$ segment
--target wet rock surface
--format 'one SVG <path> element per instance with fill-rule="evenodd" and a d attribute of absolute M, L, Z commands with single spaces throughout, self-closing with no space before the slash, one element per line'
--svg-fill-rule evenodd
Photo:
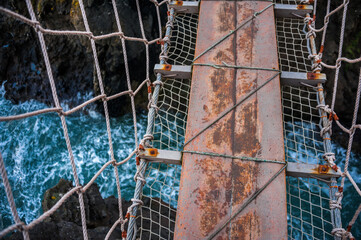
<path fill-rule="evenodd" d="M 56 239 L 82 239 L 83 237 L 78 196 L 76 193 L 67 199 L 57 211 L 53 213 L 50 217 L 30 230 L 29 234 L 31 239 Z M 113 196 L 103 199 L 100 194 L 98 185 L 95 183 L 83 194 L 87 226 L 89 239 L 104 239 L 109 230 L 112 226 L 119 218 L 118 203 L 118 199 Z M 160 216 L 158 212 L 165 216 L 169 216 L 175 221 L 175 209 L 171 208 L 165 203 L 158 198 L 149 199 L 145 197 L 144 202 L 143 214 L 148 220 L 143 221 L 142 227 L 146 229 L 152 229 L 152 231 L 159 234 L 160 230 L 158 224 L 152 224 L 160 221 Z M 61 197 L 74 187 L 71 181 L 61 179 L 56 186 L 49 189 L 45 192 L 42 204 L 43 212 L 47 211 L 57 203 Z M 110 239 L 121 239 L 121 231 L 119 225 L 112 234 Z M 128 208 L 132 202 L 122 200 L 122 209 L 124 216 Z M 16 232 L 8 238 L 12 240 L 23 239 L 21 232 Z M 161 220 L 163 227 L 168 227 L 169 220 L 163 217 Z M 168 230 L 163 228 L 161 232 L 162 236 L 168 239 Z M 170 227 L 174 229 L 174 224 Z M 128 228 L 126 223 L 125 229 Z"/>
<path fill-rule="evenodd" d="M 16 103 L 31 99 L 35 99 L 50 105 L 54 105 L 46 70 L 36 33 L 33 28 L 14 19 L 0 14 L 0 31 L 2 36 L 0 40 L 0 84 L 4 84 L 6 91 L 6 97 Z M 83 94 L 91 92 L 94 96 L 100 93 L 98 81 L 94 66 L 94 62 L 89 39 L 85 37 L 73 36 L 54 36 L 46 35 L 45 39 L 60 101 L 69 103 L 69 107 L 74 107 L 84 101 L 76 97 L 79 93 Z M 125 71 L 123 53 L 119 37 L 96 41 L 96 45 L 100 67 L 106 95 L 112 95 L 128 89 Z M 85 30 L 78 0 L 33 0 L 34 10 L 43 28 L 66 30 Z M 335 109 L 342 123 L 349 127 L 351 123 L 360 64 L 343 64 L 339 76 Z M 117 31 L 111 1 L 101 0 L 85 0 L 84 3 L 91 31 L 96 35 L 105 34 Z M 361 5 L 359 1 L 350 1 L 348 9 L 343 55 L 349 58 L 356 58 L 360 56 L 361 35 Z M 145 79 L 145 47 L 143 43 L 126 41 L 126 45 L 129 64 L 131 82 L 133 89 Z M 117 2 L 117 7 L 123 32 L 128 36 L 141 37 L 135 1 L 126 0 Z M 327 63 L 333 64 L 338 55 L 339 37 L 343 8 L 330 19 L 323 60 Z M 154 7 L 150 1 L 140 0 L 146 37 L 151 40 L 158 37 L 158 24 Z M 130 99 L 127 95 L 108 102 L 111 117 L 130 112 Z M 11 9 L 19 13 L 29 17 L 24 1 L 6 0 L 0 0 L 0 5 Z M 331 101 L 335 70 L 326 69 L 322 71 L 327 74 L 328 80 L 325 85 L 327 104 Z M 348 135 L 339 130 L 336 126 L 333 133 L 333 138 L 344 147 L 347 147 Z M 322 27 L 327 1 L 321 1 L 318 5 L 317 28 Z M 150 45 L 150 70 L 158 60 L 159 47 Z M 137 108 L 146 109 L 146 91 L 142 91 L 135 98 Z M 356 131 L 353 151 L 361 152 L 361 134 Z M 331 2 L 331 9 L 335 9 L 343 1 L 339 0 Z M 98 111 L 103 111 L 102 104 L 99 100 L 96 104 Z M 166 9 L 162 9 L 162 21 L 165 20 L 165 13 Z M 361 110 L 357 116 L 361 120 Z M 315 40 L 320 41 L 320 36 Z"/>
<path fill-rule="evenodd" d="M 0 31 L 2 36 L 0 40 L 0 84 L 4 84 L 6 91 L 6 97 L 16 103 L 31 99 L 35 99 L 50 105 L 54 105 L 52 94 L 37 34 L 32 27 L 10 17 L 0 14 Z M 94 65 L 94 60 L 89 38 L 82 36 L 59 36 L 45 35 L 46 44 L 60 102 L 68 102 L 71 108 L 81 103 L 77 98 L 78 93 L 84 94 L 90 92 L 94 95 L 101 94 Z M 123 91 L 128 90 L 122 46 L 118 37 L 113 37 L 107 39 L 96 41 L 96 47 L 105 93 L 109 96 Z M 75 30 L 84 31 L 85 28 L 78 1 L 66 0 L 61 1 L 49 0 L 33 0 L 33 5 L 37 18 L 44 28 L 60 30 Z M 90 29 L 94 35 L 101 35 L 118 31 L 111 1 L 101 0 L 94 1 L 86 0 L 84 3 Z M 126 41 L 127 56 L 129 65 L 131 84 L 133 89 L 145 79 L 146 65 L 146 55 L 144 43 Z M 135 1 L 125 0 L 116 2 L 122 30 L 126 36 L 142 38 Z M 159 37 L 158 23 L 154 6 L 148 1 L 140 1 L 146 38 L 150 40 Z M 110 116 L 119 116 L 130 111 L 130 99 L 128 95 L 108 102 Z M 2 0 L 0 6 L 8 8 L 29 18 L 26 6 L 24 1 Z M 150 58 L 150 70 L 158 60 L 159 47 L 154 44 L 149 46 Z M 137 107 L 145 109 L 146 105 L 146 90 L 136 96 Z M 97 102 L 98 110 L 103 111 L 102 102 Z"/>

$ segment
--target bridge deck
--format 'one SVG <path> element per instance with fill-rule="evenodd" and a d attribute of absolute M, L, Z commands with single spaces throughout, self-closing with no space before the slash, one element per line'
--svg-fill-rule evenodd
<path fill-rule="evenodd" d="M 196 154 L 184 153 L 176 223 L 175 239 L 200 239 L 208 237 L 230 218 L 254 192 L 265 184 L 283 165 L 272 163 L 258 163 L 228 158 L 207 156 Z M 238 156 L 245 156 L 273 160 L 284 161 L 284 151 L 279 77 L 277 77 L 188 144 L 184 149 L 190 151 L 199 151 Z M 274 75 L 274 71 L 225 68 L 220 69 L 204 66 L 194 66 L 186 136 L 186 142 L 220 115 Z M 278 69 L 278 61 L 273 7 L 272 6 L 197 60 L 196 63 L 227 64 Z M 217 239 L 287 239 L 287 218 L 285 176 L 284 171 L 272 183 L 217 235 Z M 196 52 L 195 57 L 257 12 L 268 6 L 270 2 L 244 1 L 240 2 L 230 1 L 202 1 L 200 9 Z"/>

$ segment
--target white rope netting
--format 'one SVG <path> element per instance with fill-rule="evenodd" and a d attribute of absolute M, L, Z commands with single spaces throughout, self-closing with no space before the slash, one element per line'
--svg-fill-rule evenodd
<path fill-rule="evenodd" d="M 174 232 L 176 211 L 178 196 L 181 166 L 161 163 L 149 163 L 146 172 L 146 184 L 143 190 L 143 204 L 139 219 L 140 223 L 139 232 L 141 239 L 172 239 Z M 181 151 L 183 150 L 184 139 L 185 135 L 189 99 L 191 83 L 191 79 L 184 79 L 164 78 L 163 87 L 160 92 L 158 102 L 159 110 L 155 117 L 155 122 L 153 130 L 153 146 L 159 149 Z M 167 63 L 178 65 L 190 65 L 194 57 L 197 30 L 198 14 L 177 14 L 174 20 L 169 49 Z M 145 226 L 151 226 L 147 229 Z"/>
<path fill-rule="evenodd" d="M 306 35 L 307 30 L 305 27 L 304 21 L 302 19 L 294 18 L 276 18 L 276 23 L 277 39 L 279 55 L 279 63 L 281 71 L 298 72 L 306 72 L 311 71 L 311 62 L 308 58 L 309 52 L 308 54 Z"/>
<path fill-rule="evenodd" d="M 180 174 L 180 166 L 158 163 L 150 163 L 138 157 L 140 149 L 146 147 L 154 147 L 161 149 L 182 151 L 187 117 L 191 79 L 176 79 L 158 74 L 155 82 L 150 81 L 149 44 L 161 43 L 160 63 L 191 65 L 194 57 L 198 14 L 175 14 L 174 9 L 170 9 L 168 0 L 160 2 L 151 0 L 157 13 L 159 37 L 155 39 L 146 39 L 141 12 L 138 0 L 136 1 L 140 27 L 142 37 L 126 36 L 122 31 L 115 1 L 112 1 L 115 19 L 118 31 L 113 33 L 95 36 L 89 26 L 83 2 L 78 0 L 85 31 L 52 30 L 43 28 L 36 18 L 31 1 L 27 0 L 27 7 L 30 15 L 30 19 L 4 8 L 0 7 L 0 12 L 15 18 L 33 27 L 37 34 L 41 46 L 54 100 L 54 107 L 14 116 L 1 116 L 0 121 L 9 121 L 51 112 L 59 114 L 69 155 L 69 159 L 76 186 L 61 198 L 54 207 L 29 224 L 23 223 L 18 216 L 11 189 L 7 179 L 5 166 L 0 154 L 0 170 L 15 223 L 0 233 L 0 238 L 15 230 L 21 231 L 25 239 L 29 239 L 29 230 L 52 214 L 73 194 L 78 194 L 84 240 L 88 239 L 83 194 L 104 170 L 112 165 L 117 185 L 119 217 L 105 237 L 107 240 L 116 227 L 121 229 L 123 239 L 133 239 L 137 237 L 144 239 L 173 239 Z M 352 238 L 351 227 L 344 229 L 340 219 L 344 183 L 348 179 L 361 196 L 361 192 L 348 170 L 353 137 L 356 131 L 361 129 L 361 125 L 357 123 L 357 111 L 359 106 L 361 87 L 361 74 L 359 80 L 353 120 L 349 128 L 341 125 L 334 110 L 339 72 L 343 62 L 354 63 L 360 62 L 361 58 L 351 60 L 343 57 L 342 50 L 348 0 L 344 0 L 342 4 L 332 11 L 328 8 L 324 21 L 325 25 L 320 29 L 315 29 L 314 23 L 315 19 L 308 16 L 304 19 L 276 19 L 277 35 L 280 67 L 281 71 L 306 72 L 313 71 L 318 72 L 324 67 L 336 69 L 335 82 L 331 106 L 325 105 L 322 83 L 316 89 L 311 87 L 298 87 L 282 86 L 282 96 L 286 160 L 292 162 L 326 164 L 343 174 L 339 189 L 334 178 L 330 182 L 311 179 L 287 177 L 288 225 L 290 239 L 309 239 Z M 89 38 L 100 91 L 99 95 L 68 111 L 64 111 L 60 105 L 44 38 L 46 34 Z M 96 101 L 102 101 L 104 106 L 106 131 L 109 144 L 109 160 L 87 184 L 80 184 L 65 117 Z M 128 90 L 109 96 L 105 94 L 95 41 L 111 37 L 120 38 L 123 51 Z M 115 159 L 107 102 L 121 96 L 129 96 L 131 105 L 134 125 L 134 149 L 128 157 L 120 161 Z M 328 18 L 338 11 L 343 11 L 338 58 L 331 64 L 322 62 L 322 54 Z M 146 78 L 136 88 L 132 88 L 125 41 L 133 41 L 143 43 L 146 50 Z M 125 215 L 122 211 L 118 166 L 132 159 L 136 155 L 136 187 L 132 204 Z M 138 142 L 137 133 L 137 123 L 134 100 L 135 96 L 144 86 L 148 87 L 149 109 L 147 131 L 142 140 Z M 334 157 L 330 141 L 333 120 L 350 137 L 343 171 L 335 165 L 342 161 Z M 163 34 L 160 18 L 160 9 L 163 5 L 168 7 L 168 20 Z M 319 52 L 316 52 L 314 37 L 322 33 L 323 38 Z M 359 208 L 347 225 L 352 226 L 361 210 Z M 279 3 L 295 4 L 295 0 L 280 0 Z M 128 232 L 124 227 L 128 221 Z"/>
<path fill-rule="evenodd" d="M 337 84 L 340 67 L 342 62 L 355 63 L 360 62 L 361 58 L 355 59 L 348 59 L 343 57 L 342 50 L 347 11 L 348 0 L 331 10 L 329 0 L 327 4 L 327 9 L 322 9 L 326 12 L 321 29 L 315 29 L 316 11 L 317 0 L 315 1 L 313 16 L 308 15 L 304 18 L 286 19 L 276 19 L 280 67 L 282 71 L 305 72 L 314 72 L 319 73 L 323 67 L 336 69 L 334 89 L 332 99 L 331 107 L 325 104 L 323 84 L 315 86 L 298 87 L 282 86 L 282 97 L 285 145 L 285 153 L 287 161 L 302 163 L 327 165 L 342 175 L 341 183 L 334 178 L 323 180 L 316 179 L 287 177 L 288 231 L 289 239 L 353 239 L 351 229 L 360 211 L 356 211 L 347 228 L 343 228 L 341 220 L 341 214 L 344 183 L 347 177 L 360 197 L 361 192 L 352 177 L 348 172 L 348 165 L 354 133 L 359 128 L 357 124 L 357 112 L 359 107 L 361 82 L 361 70 L 359 79 L 354 80 L 360 82 L 356 94 L 353 122 L 351 127 L 347 128 L 340 124 L 334 108 L 337 91 Z M 332 15 L 341 10 L 343 11 L 338 54 L 335 66 L 323 63 L 322 58 L 329 20 Z M 342 159 L 336 159 L 331 146 L 332 126 L 334 120 L 343 131 L 349 134 L 350 138 L 343 171 L 336 165 L 341 163 Z M 315 39 L 318 36 L 322 37 L 321 44 L 317 53 Z M 294 4 L 294 1 L 280 0 L 279 3 Z"/>
<path fill-rule="evenodd" d="M 127 236 L 125 229 L 125 225 L 129 218 L 124 218 L 122 210 L 122 200 L 119 179 L 118 166 L 128 161 L 138 153 L 137 121 L 135 109 L 134 98 L 137 94 L 144 86 L 148 86 L 148 95 L 150 112 L 154 113 L 156 106 L 155 98 L 149 90 L 153 84 L 155 91 L 155 96 L 159 93 L 160 83 L 156 81 L 152 84 L 149 77 L 150 72 L 149 65 L 149 45 L 163 40 L 162 35 L 159 7 L 164 4 L 168 4 L 168 1 L 158 2 L 152 1 L 156 10 L 159 28 L 159 38 L 148 40 L 145 36 L 141 13 L 138 1 L 137 2 L 137 8 L 139 19 L 139 23 L 142 37 L 138 38 L 133 36 L 125 36 L 123 32 L 120 24 L 117 6 L 114 0 L 112 2 L 114 15 L 118 31 L 103 35 L 94 35 L 91 31 L 88 23 L 86 11 L 82 0 L 79 0 L 78 10 L 80 11 L 84 25 L 85 31 L 74 31 L 46 29 L 37 21 L 31 1 L 27 0 L 26 3 L 31 19 L 18 14 L 8 9 L 0 7 L 0 12 L 32 26 L 37 33 L 45 63 L 47 72 L 51 87 L 55 107 L 13 116 L 1 116 L 0 121 L 7 121 L 20 119 L 46 113 L 53 112 L 58 113 L 60 117 L 69 155 L 70 162 L 76 187 L 67 193 L 48 211 L 28 224 L 21 222 L 18 216 L 11 189 L 7 179 L 6 169 L 2 158 L 0 154 L 0 163 L 1 174 L 15 223 L 7 228 L 0 232 L 0 238 L 15 230 L 19 230 L 23 233 L 24 239 L 29 239 L 29 230 L 44 220 L 57 210 L 72 194 L 78 194 L 83 234 L 84 239 L 88 239 L 87 227 L 86 222 L 87 217 L 84 209 L 83 194 L 103 171 L 109 166 L 113 165 L 117 186 L 119 218 L 112 227 L 104 238 L 108 240 L 115 228 L 119 227 L 122 232 L 122 237 L 124 240 Z M 100 91 L 99 95 L 65 112 L 60 105 L 50 62 L 48 56 L 46 44 L 44 37 L 47 34 L 58 36 L 64 36 L 85 37 L 89 38 L 90 44 L 92 51 Z M 80 185 L 71 143 L 68 132 L 68 128 L 65 117 L 78 111 L 96 101 L 102 101 L 104 106 L 106 129 L 109 145 L 109 156 L 110 160 L 104 164 L 88 183 L 83 186 Z M 113 37 L 120 38 L 123 53 L 126 77 L 128 90 L 109 96 L 105 95 L 102 77 L 95 41 Z M 134 149 L 130 155 L 121 161 L 116 160 L 114 156 L 113 143 L 109 116 L 107 102 L 124 95 L 130 97 L 134 127 Z M 147 74 L 146 79 L 133 90 L 130 79 L 132 74 L 129 71 L 125 41 L 131 41 L 144 43 L 146 51 L 146 69 Z M 154 117 L 150 114 L 150 120 L 148 120 L 148 129 L 153 127 Z M 135 199 L 132 206 L 128 209 L 128 213 L 132 211 L 138 201 Z M 145 135 L 145 140 L 149 139 L 149 136 Z M 138 174 L 135 179 L 140 179 Z"/>
<path fill-rule="evenodd" d="M 282 86 L 282 93 L 283 119 L 284 127 L 285 151 L 286 161 L 308 164 L 325 164 L 322 158 L 324 151 L 323 141 L 320 135 L 319 121 L 320 119 L 317 107 L 318 104 L 316 92 L 305 87 L 300 87 Z M 288 233 L 290 239 L 332 239 L 331 230 L 332 230 L 331 213 L 328 205 L 330 200 L 329 193 L 329 187 L 327 183 L 316 179 L 306 178 L 298 178 L 287 176 L 287 199 L 288 221 Z"/>

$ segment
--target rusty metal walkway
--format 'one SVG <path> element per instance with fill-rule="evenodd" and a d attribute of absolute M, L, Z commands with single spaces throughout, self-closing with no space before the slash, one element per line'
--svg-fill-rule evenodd
<path fill-rule="evenodd" d="M 284 151 L 280 86 L 278 73 L 272 70 L 278 70 L 278 64 L 275 22 L 273 7 L 267 2 L 244 1 L 240 2 L 224 1 L 202 1 L 200 8 L 197 42 L 195 56 L 198 56 L 213 44 L 228 34 L 230 35 L 196 60 L 193 68 L 193 72 L 183 162 L 176 222 L 175 239 L 200 239 L 217 237 L 217 239 L 287 239 L 286 185 L 284 171 L 276 175 L 283 165 L 267 162 L 267 160 L 284 162 Z M 270 183 L 256 199 L 245 205 L 263 185 Z M 242 160 L 243 158 L 266 160 L 262 163 Z M 198 154 L 195 152 L 210 153 L 217 155 Z M 272 176 L 276 176 L 273 181 L 269 182 Z M 238 26 L 242 26 L 232 34 Z M 265 68 L 260 70 L 250 68 Z"/>

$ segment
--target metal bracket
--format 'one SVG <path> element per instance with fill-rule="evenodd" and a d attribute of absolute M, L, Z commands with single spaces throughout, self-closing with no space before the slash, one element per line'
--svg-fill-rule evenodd
<path fill-rule="evenodd" d="M 322 73 L 318 73 L 292 72 L 282 72 L 281 75 L 281 84 L 291 86 L 296 86 L 298 87 L 303 85 L 300 83 L 304 83 L 313 86 L 317 86 L 318 83 L 324 83 L 326 80 L 326 75 Z"/>
<path fill-rule="evenodd" d="M 305 18 L 307 13 L 311 14 L 313 10 L 313 6 L 311 5 L 307 5 L 301 4 L 297 5 L 281 4 L 275 4 L 274 11 L 275 9 L 275 17 L 280 18 L 294 18 L 300 16 Z"/>
<path fill-rule="evenodd" d="M 168 164 L 172 164 L 181 165 L 181 163 L 182 153 L 178 151 L 162 150 L 161 150 L 154 148 L 147 148 L 139 154 L 139 157 L 146 160 L 150 162 L 158 162 Z"/>
<path fill-rule="evenodd" d="M 191 77 L 192 67 L 190 66 L 176 65 L 160 64 L 156 64 L 154 68 L 154 72 L 157 73 L 163 74 L 165 78 L 166 77 L 168 76 L 177 79 L 190 79 Z"/>
<path fill-rule="evenodd" d="M 328 179 L 335 177 L 337 177 L 335 178 L 341 177 L 341 173 L 335 171 L 330 167 L 326 165 L 310 164 L 297 163 L 289 162 L 286 170 L 286 174 L 287 176 L 298 177 L 315 178 Z"/>
<path fill-rule="evenodd" d="M 193 14 L 198 13 L 199 9 L 199 2 L 197 1 L 171 1 L 169 4 L 169 8 L 174 8 L 175 12 L 178 13 L 189 13 Z"/>

